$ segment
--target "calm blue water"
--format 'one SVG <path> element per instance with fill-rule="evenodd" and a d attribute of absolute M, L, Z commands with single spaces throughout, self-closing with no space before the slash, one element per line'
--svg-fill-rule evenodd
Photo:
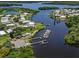
<path fill-rule="evenodd" d="M 66 35 L 68 31 L 68 29 L 64 22 L 57 23 L 52 19 L 48 17 L 48 14 L 52 11 L 50 10 L 43 10 L 41 11 L 40 9 L 40 12 L 33 16 L 32 19 L 32 20 L 44 23 L 45 25 L 50 24 L 50 26 L 47 26 L 47 29 L 53 30 L 52 31 L 48 39 L 46 40 L 48 40 L 48 44 L 44 45 L 39 45 L 41 44 L 35 45 L 33 46 L 33 50 L 36 57 L 39 58 L 39 57 L 42 58 L 40 57 L 44 58 L 57 57 L 55 58 L 60 57 L 67 57 L 65 58 L 74 57 L 79 57 L 79 48 L 72 47 L 67 45 L 65 45 L 64 38 L 65 34 Z M 48 5 L 39 3 L 23 3 L 22 2 L 23 6 L 19 6 L 17 7 L 24 8 L 29 8 L 33 9 L 38 10 L 39 7 L 44 6 L 54 6 L 52 5 Z M 74 6 L 62 5 L 53 5 L 56 6 L 60 8 L 60 9 L 66 7 L 79 7 L 79 6 Z M 37 33 L 35 37 L 39 37 L 40 36 L 44 33 L 46 29 L 42 30 L 41 31 Z M 39 39 L 37 40 L 33 40 L 33 42 L 41 40 Z M 13 6 L 16 7 L 18 6 Z"/>
<path fill-rule="evenodd" d="M 56 6 L 60 8 L 69 7 L 75 7 L 73 8 L 79 7 L 79 6 L 75 6 L 63 5 L 57 5 L 47 4 L 35 3 L 23 3 L 22 2 L 23 6 L 13 6 L 16 7 L 21 7 L 26 8 L 37 9 L 37 11 L 39 7 L 46 6 Z"/>
<path fill-rule="evenodd" d="M 15 11 L 7 11 L 3 14 L 14 14 L 18 15 L 19 13 Z"/>

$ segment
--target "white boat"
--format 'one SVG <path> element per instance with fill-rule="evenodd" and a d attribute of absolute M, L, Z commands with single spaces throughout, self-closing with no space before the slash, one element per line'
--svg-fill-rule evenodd
<path fill-rule="evenodd" d="M 47 29 L 43 36 L 44 38 L 48 38 L 48 37 L 50 33 L 52 31 Z"/>

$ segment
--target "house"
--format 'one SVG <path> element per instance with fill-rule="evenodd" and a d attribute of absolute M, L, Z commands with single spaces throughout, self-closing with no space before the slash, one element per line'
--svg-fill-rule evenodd
<path fill-rule="evenodd" d="M 60 13 L 60 10 L 55 10 L 56 13 Z"/>
<path fill-rule="evenodd" d="M 22 14 L 27 15 L 30 13 L 25 12 Z"/>
<path fill-rule="evenodd" d="M 35 27 L 35 23 L 33 22 L 29 22 L 29 26 Z"/>
<path fill-rule="evenodd" d="M 0 36 L 5 35 L 7 33 L 4 31 L 0 31 Z"/>
<path fill-rule="evenodd" d="M 9 14 L 7 15 L 6 16 L 6 17 L 10 17 L 12 15 Z"/>
<path fill-rule="evenodd" d="M 1 21 L 3 24 L 10 23 L 9 18 L 10 17 L 4 16 L 6 17 L 1 17 Z"/>
<path fill-rule="evenodd" d="M 11 29 L 6 30 L 7 33 L 10 33 L 14 30 Z"/>
<path fill-rule="evenodd" d="M 27 21 L 23 21 L 24 27 L 31 27 L 29 26 L 34 27 L 35 27 L 35 23 L 33 21 L 25 20 Z"/>
<path fill-rule="evenodd" d="M 23 25 L 25 23 L 29 23 L 31 21 L 28 20 L 22 21 Z"/>
<path fill-rule="evenodd" d="M 16 25 L 11 23 L 10 24 L 6 24 L 6 26 L 11 27 Z"/>
<path fill-rule="evenodd" d="M 32 35 L 31 33 L 24 33 L 26 34 L 22 34 L 22 37 L 30 38 Z"/>
<path fill-rule="evenodd" d="M 25 20 L 25 19 L 24 15 L 20 15 L 20 19 L 19 20 L 20 22 Z"/>
<path fill-rule="evenodd" d="M 11 29 L 13 29 L 15 26 L 15 24 L 11 23 L 10 24 L 6 24 L 7 27 Z"/>
<path fill-rule="evenodd" d="M 26 28 L 30 26 L 26 25 L 23 25 L 22 27 L 26 27 Z"/>
<path fill-rule="evenodd" d="M 66 19 L 66 16 L 65 15 L 61 15 L 60 18 L 61 19 Z"/>

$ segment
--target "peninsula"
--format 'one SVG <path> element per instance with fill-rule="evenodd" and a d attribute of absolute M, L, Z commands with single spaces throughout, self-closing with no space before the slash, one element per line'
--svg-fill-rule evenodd
<path fill-rule="evenodd" d="M 17 57 L 21 58 L 28 57 L 35 57 L 33 53 L 33 50 L 31 45 L 29 44 L 32 43 L 32 38 L 36 33 L 37 32 L 40 30 L 45 28 L 44 24 L 38 22 L 32 21 L 31 17 L 36 13 L 39 12 L 39 11 L 26 8 L 1 8 L 0 11 L 0 57 L 8 57 L 12 58 L 10 57 L 16 58 Z"/>

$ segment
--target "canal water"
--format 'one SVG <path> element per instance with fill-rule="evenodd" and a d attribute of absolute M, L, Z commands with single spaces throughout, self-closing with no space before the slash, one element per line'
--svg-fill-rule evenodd
<path fill-rule="evenodd" d="M 39 22 L 41 22 L 45 24 L 46 25 L 50 24 L 50 25 L 46 27 L 47 28 L 38 32 L 35 36 L 36 37 L 42 36 L 44 33 L 46 29 L 51 29 L 49 30 L 53 31 L 51 32 L 49 37 L 47 38 L 49 39 L 45 39 L 49 42 L 48 43 L 44 45 L 40 44 L 34 45 L 33 46 L 34 55 L 38 58 L 48 58 L 53 57 L 51 58 L 56 57 L 56 58 L 61 57 L 65 57 L 63 58 L 67 57 L 66 58 L 72 57 L 70 58 L 75 57 L 73 58 L 78 57 L 79 57 L 79 48 L 73 47 L 70 46 L 65 44 L 64 40 L 64 36 L 68 33 L 68 29 L 64 22 L 60 22 L 58 23 L 54 21 L 55 20 L 50 18 L 49 19 L 48 14 L 51 13 L 51 10 L 41 10 L 43 11 L 39 10 L 41 11 L 39 12 L 32 17 L 32 20 Z M 39 7 L 44 6 L 56 6 L 60 8 L 60 9 L 66 7 L 79 7 L 79 6 L 75 6 L 61 5 L 52 5 L 50 4 L 46 5 L 48 4 L 34 3 L 23 3 L 22 2 L 23 6 L 19 6 L 17 7 L 25 8 L 29 8 L 33 9 L 38 10 Z M 34 40 L 31 42 L 35 42 L 41 40 L 43 39 L 36 39 L 38 40 Z M 16 7 L 18 6 L 13 6 Z"/>

